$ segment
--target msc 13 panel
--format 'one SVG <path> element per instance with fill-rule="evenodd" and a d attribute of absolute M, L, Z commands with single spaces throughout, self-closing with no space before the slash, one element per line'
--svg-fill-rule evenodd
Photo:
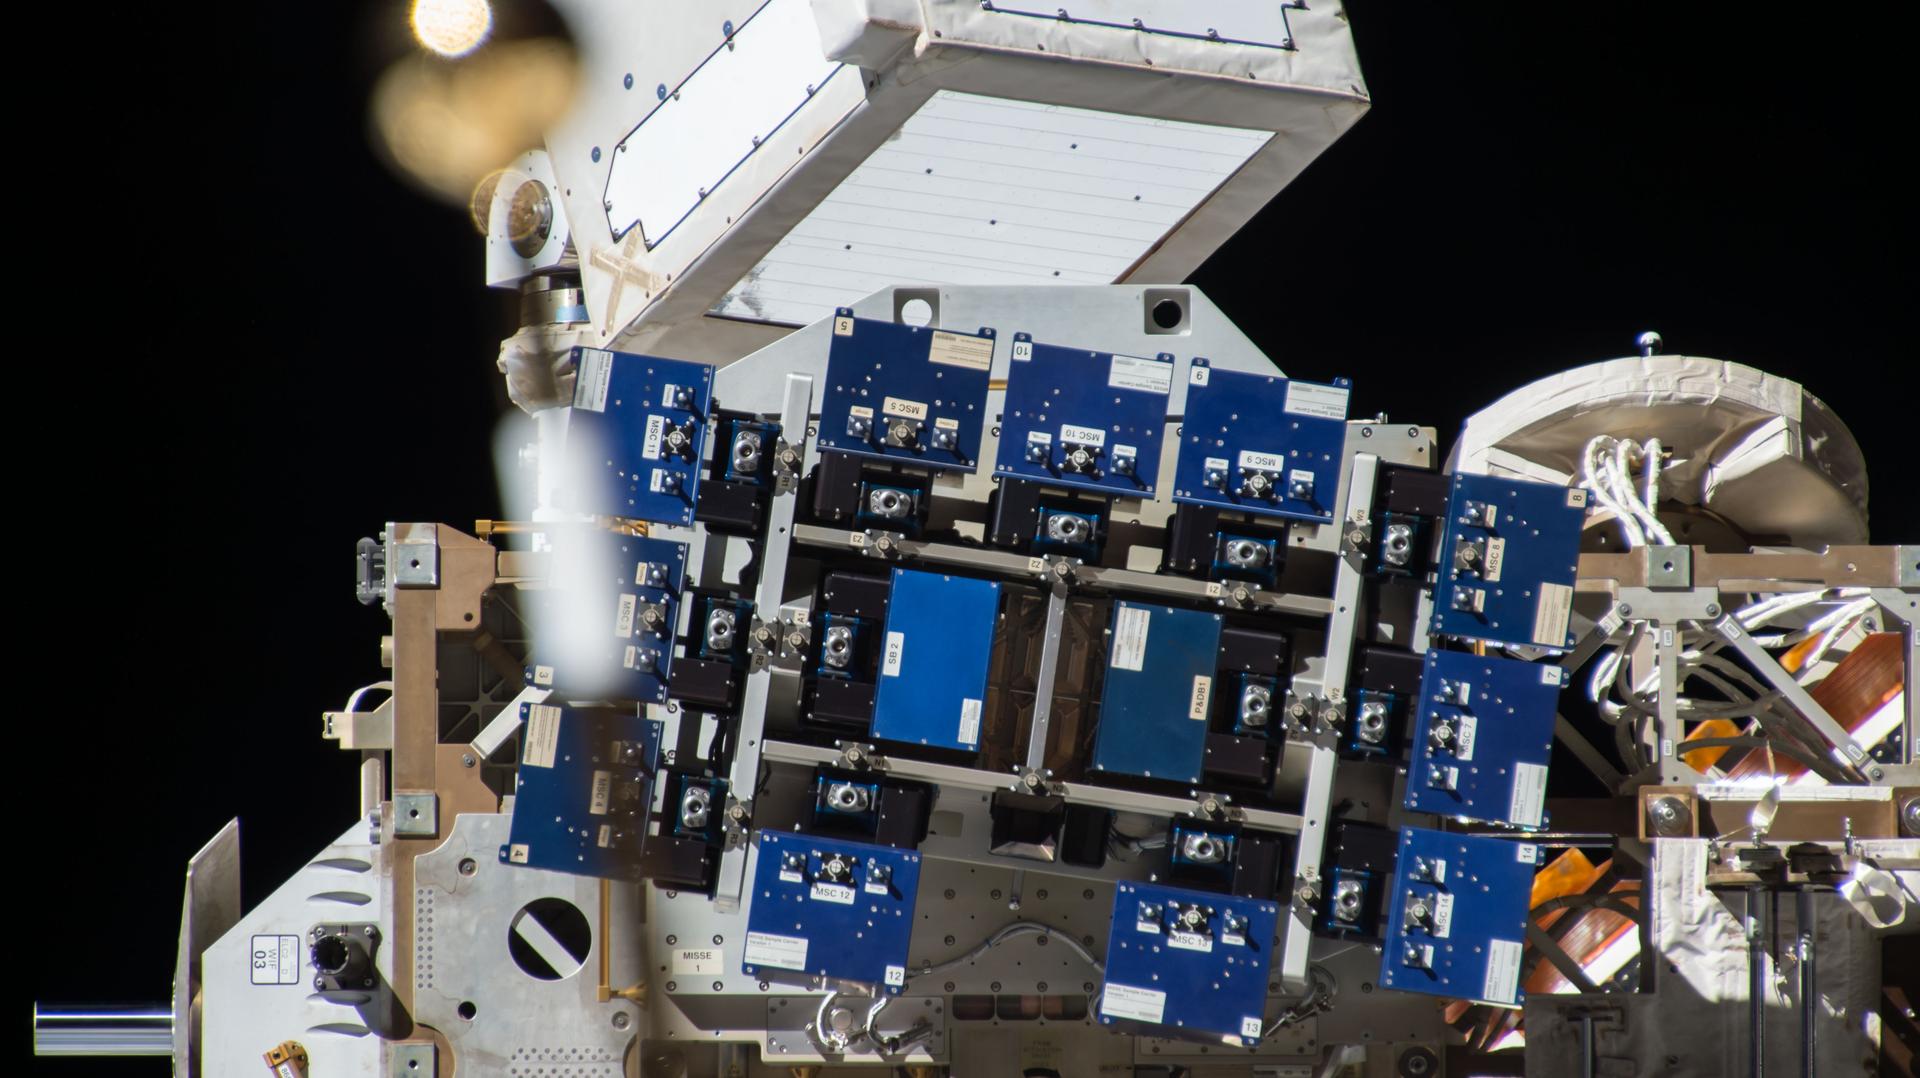
<path fill-rule="evenodd" d="M 970 751 L 978 748 L 993 633 L 998 619 L 1000 586 L 997 582 L 908 570 L 894 569 L 871 729 L 875 738 Z"/>
<path fill-rule="evenodd" d="M 692 524 L 706 436 L 713 370 L 707 364 L 576 347 L 572 358 L 578 371 L 568 429 L 568 451 L 579 488 L 569 492 L 573 509 L 602 516 L 681 524 Z"/>
<path fill-rule="evenodd" d="M 1430 649 L 1426 655 L 1404 804 L 1411 810 L 1533 828 L 1542 827 L 1547 774 L 1551 754 L 1556 703 L 1566 675 L 1558 665 Z"/>
<path fill-rule="evenodd" d="M 974 471 L 978 462 L 994 339 L 991 329 L 973 335 L 856 317 L 844 307 L 834 317 L 817 443 L 821 449 L 910 463 L 932 469 Z"/>
<path fill-rule="evenodd" d="M 1028 334 L 1018 333 L 1012 342 L 996 470 L 997 474 L 1111 495 L 1149 497 L 1154 494 L 1174 366 L 1170 353 L 1148 358 L 1074 349 L 1034 342 Z"/>
<path fill-rule="evenodd" d="M 1477 475 L 1454 475 L 1443 536 L 1432 623 L 1433 632 L 1462 639 L 1563 649 L 1575 642 L 1569 626 L 1581 531 L 1587 502 L 1586 490 Z"/>
<path fill-rule="evenodd" d="M 1254 514 L 1321 522 L 1331 519 L 1339 483 L 1350 383 L 1342 378 L 1328 385 L 1212 368 L 1205 359 L 1195 358 L 1190 369 L 1187 401 L 1174 478 L 1174 501 Z"/>
<path fill-rule="evenodd" d="M 1091 762 L 1092 770 L 1193 783 L 1201 776 L 1222 619 L 1216 614 L 1122 601 L 1114 603 L 1105 681 Z"/>
<path fill-rule="evenodd" d="M 883 988 L 897 995 L 905 983 L 920 865 L 919 853 L 842 839 L 771 831 L 761 831 L 741 971 L 761 979 L 828 978 Z"/>
<path fill-rule="evenodd" d="M 523 743 L 508 844 L 498 852 L 502 862 L 585 876 L 639 880 L 661 730 L 657 722 L 612 709 L 576 709 L 544 704 L 522 704 Z"/>
<path fill-rule="evenodd" d="M 582 528 L 557 529 L 553 534 L 550 587 L 533 595 L 534 621 L 542 639 L 526 679 L 536 687 L 549 688 L 567 699 L 664 702 L 672 662 L 673 636 L 686 552 L 684 543 Z"/>
<path fill-rule="evenodd" d="M 1102 1024 L 1140 1023 L 1252 1047 L 1262 1038 L 1270 953 L 1274 941 L 1279 908 L 1272 902 L 1146 883 L 1124 882 L 1117 884 L 1099 1010 Z"/>
<path fill-rule="evenodd" d="M 1503 1005 L 1517 1005 L 1530 896 L 1538 855 L 1537 846 L 1498 838 L 1407 828 L 1402 831 L 1380 976 L 1384 987 Z"/>

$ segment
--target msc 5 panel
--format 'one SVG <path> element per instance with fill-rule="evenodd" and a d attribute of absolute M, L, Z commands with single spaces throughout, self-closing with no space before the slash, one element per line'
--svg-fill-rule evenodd
<path fill-rule="evenodd" d="M 996 474 L 1111 495 L 1151 497 L 1155 492 L 1174 361 L 1169 353 L 1149 358 L 1073 349 L 1034 342 L 1028 334 L 1016 334 L 1011 347 Z"/>
<path fill-rule="evenodd" d="M 844 307 L 834 317 L 818 435 L 819 448 L 909 463 L 932 469 L 974 471 L 978 464 L 994 339 L 991 330 L 968 334 L 855 317 Z"/>
<path fill-rule="evenodd" d="M 1454 475 L 1439 560 L 1432 627 L 1437 634 L 1471 640 L 1564 649 L 1575 643 L 1569 625 L 1580 538 L 1588 495 L 1583 489 L 1475 475 Z"/>
<path fill-rule="evenodd" d="M 1216 614 L 1121 601 L 1114 603 L 1106 673 L 1091 762 L 1092 770 L 1183 782 L 1197 782 L 1201 775 L 1222 618 Z"/>
<path fill-rule="evenodd" d="M 761 830 L 741 969 L 746 975 L 763 979 L 827 978 L 855 982 L 898 995 L 905 983 L 920 863 L 919 853 L 837 838 Z"/>
<path fill-rule="evenodd" d="M 1099 1007 L 1101 1024 L 1121 1022 L 1163 1027 L 1158 1033 L 1181 1032 L 1249 1047 L 1257 1046 L 1263 1034 L 1270 954 L 1275 938 L 1279 907 L 1273 902 L 1146 883 L 1122 882 L 1117 885 Z"/>
<path fill-rule="evenodd" d="M 532 601 L 544 614 L 536 618 L 535 663 L 527 673 L 528 682 L 572 699 L 665 702 L 672 663 L 673 636 L 686 552 L 683 543 L 595 530 L 582 527 L 554 531 L 550 588 L 532 593 Z"/>
<path fill-rule="evenodd" d="M 641 859 L 658 755 L 660 724 L 612 709 L 574 709 L 542 704 L 522 704 L 522 749 L 508 843 L 498 851 L 501 862 L 579 875 L 630 880 L 641 878 Z"/>
<path fill-rule="evenodd" d="M 1174 501 L 1254 514 L 1321 522 L 1332 518 L 1344 443 L 1350 382 L 1343 379 L 1324 385 L 1210 367 L 1205 359 L 1195 357 L 1190 368 L 1188 394 L 1174 478 Z"/>
<path fill-rule="evenodd" d="M 572 480 L 580 485 L 570 492 L 571 508 L 596 515 L 681 524 L 692 524 L 705 443 L 713 370 L 707 364 L 587 348 L 574 348 L 573 361 L 578 371 L 568 429 L 568 455 L 573 465 Z"/>
<path fill-rule="evenodd" d="M 1557 701 L 1565 675 L 1557 665 L 1429 649 L 1420 691 L 1404 805 L 1413 810 L 1531 828 L 1544 825 L 1543 809 Z"/>
<path fill-rule="evenodd" d="M 978 750 L 991 649 L 999 610 L 1000 585 L 996 582 L 895 568 L 887 613 L 872 728 L 874 738 L 967 751 Z"/>
<path fill-rule="evenodd" d="M 1407 828 L 1402 831 L 1379 982 L 1389 988 L 1508 1006 L 1519 1005 L 1522 962 L 1531 889 L 1538 855 L 1535 845 L 1494 838 Z"/>

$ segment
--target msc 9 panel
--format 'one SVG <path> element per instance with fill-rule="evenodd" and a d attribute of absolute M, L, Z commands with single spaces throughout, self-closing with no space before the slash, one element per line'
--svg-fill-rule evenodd
<path fill-rule="evenodd" d="M 1565 676 L 1560 666 L 1431 649 L 1426 655 L 1404 805 L 1412 810 L 1532 828 L 1544 825 L 1543 807 L 1557 701 Z"/>
<path fill-rule="evenodd" d="M 1494 838 L 1407 828 L 1402 831 L 1380 978 L 1382 985 L 1399 990 L 1512 1006 L 1520 1004 L 1520 979 L 1531 888 L 1538 854 L 1535 845 Z"/>
<path fill-rule="evenodd" d="M 641 857 L 658 758 L 660 726 L 655 722 L 612 709 L 576 709 L 543 704 L 522 704 L 523 742 L 508 843 L 498 851 L 501 862 L 579 875 L 631 880 L 642 878 Z"/>
<path fill-rule="evenodd" d="M 1254 514 L 1321 522 L 1332 519 L 1343 451 L 1350 382 L 1342 378 L 1329 385 L 1213 368 L 1203 358 L 1193 359 L 1174 479 L 1174 501 Z"/>
<path fill-rule="evenodd" d="M 975 471 L 978 461 L 994 341 L 991 329 L 969 334 L 853 317 L 850 309 L 841 308 L 834 319 L 825 385 L 820 402 L 819 448 L 909 463 L 932 469 Z"/>
<path fill-rule="evenodd" d="M 741 970 L 748 975 L 774 981 L 820 977 L 855 982 L 898 995 L 905 983 L 920 863 L 917 852 L 840 839 L 770 831 L 761 831 Z"/>
<path fill-rule="evenodd" d="M 1565 649 L 1575 642 L 1569 627 L 1580 535 L 1587 503 L 1586 490 L 1477 475 L 1454 475 L 1439 560 L 1432 626 L 1435 633 L 1470 640 Z"/>
<path fill-rule="evenodd" d="M 1263 1034 L 1269 960 L 1276 933 L 1278 906 L 1272 902 L 1145 883 L 1123 882 L 1117 884 L 1099 1010 L 1102 1024 L 1126 1023 L 1165 1027 L 1157 1032 L 1196 1035 L 1249 1047 L 1257 1045 Z"/>
<path fill-rule="evenodd" d="M 978 750 L 990 655 L 999 607 L 1000 585 L 996 582 L 895 568 L 883 640 L 872 727 L 874 738 L 969 751 Z"/>
<path fill-rule="evenodd" d="M 681 524 L 692 524 L 706 436 L 713 370 L 707 364 L 576 347 L 572 358 L 578 373 L 568 428 L 568 455 L 571 462 L 569 501 L 575 510 L 602 516 Z"/>
<path fill-rule="evenodd" d="M 1150 497 L 1155 493 L 1174 359 L 1169 353 L 1149 358 L 1073 349 L 1034 342 L 1028 334 L 1016 334 L 1011 347 L 996 474 L 1111 495 Z"/>
<path fill-rule="evenodd" d="M 1201 776 L 1222 620 L 1217 614 L 1122 601 L 1113 606 L 1107 668 L 1091 763 L 1094 770 L 1181 782 L 1197 782 Z"/>

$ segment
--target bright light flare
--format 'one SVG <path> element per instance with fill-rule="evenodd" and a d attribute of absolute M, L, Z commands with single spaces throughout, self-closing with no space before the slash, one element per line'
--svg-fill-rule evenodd
<path fill-rule="evenodd" d="M 492 10 L 487 0 L 414 0 L 410 16 L 410 25 L 417 40 L 427 49 L 444 57 L 457 58 L 472 51 L 485 41 L 492 27 Z"/>

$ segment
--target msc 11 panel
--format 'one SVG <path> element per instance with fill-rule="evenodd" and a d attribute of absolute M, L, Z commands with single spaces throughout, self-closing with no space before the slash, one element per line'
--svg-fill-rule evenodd
<path fill-rule="evenodd" d="M 713 368 L 701 363 L 578 347 L 572 351 L 577 376 L 568 428 L 568 452 L 578 487 L 569 493 L 572 506 L 577 511 L 612 517 L 681 524 L 692 524 L 705 446 Z"/>
<path fill-rule="evenodd" d="M 749 908 L 742 972 L 763 979 L 826 978 L 860 983 L 898 994 L 905 983 L 920 865 L 919 853 L 842 839 L 762 830 Z"/>
<path fill-rule="evenodd" d="M 672 661 L 673 637 L 686 553 L 684 543 L 576 527 L 553 532 L 551 586 L 532 595 L 536 624 L 545 635 L 526 677 L 533 686 L 551 689 L 566 699 L 665 702 Z"/>
<path fill-rule="evenodd" d="M 1151 497 L 1155 490 L 1174 366 L 1170 353 L 1148 358 L 1068 348 L 1035 342 L 1026 333 L 1016 334 L 1011 347 L 996 474 L 1112 495 Z"/>
<path fill-rule="evenodd" d="M 1109 1025 L 1122 1022 L 1157 1026 L 1250 1047 L 1262 1038 L 1270 953 L 1275 941 L 1278 907 L 1272 902 L 1146 883 L 1122 882 L 1117 884 L 1099 1007 L 1100 1022 Z"/>
<path fill-rule="evenodd" d="M 498 851 L 501 862 L 585 876 L 639 880 L 660 737 L 659 723 L 613 709 L 577 709 L 544 704 L 522 704 L 523 742 L 508 844 Z"/>
<path fill-rule="evenodd" d="M 1091 763 L 1092 770 L 1183 782 L 1197 782 L 1201 775 L 1222 620 L 1218 614 L 1122 601 L 1113 605 L 1107 667 Z"/>
<path fill-rule="evenodd" d="M 1429 649 L 1426 655 L 1404 805 L 1418 811 L 1532 828 L 1544 825 L 1543 810 L 1557 699 L 1566 676 L 1558 665 Z"/>
<path fill-rule="evenodd" d="M 1504 839 L 1407 828 L 1402 831 L 1380 974 L 1381 983 L 1389 988 L 1503 1005 L 1517 1005 L 1531 889 L 1538 859 L 1537 846 Z"/>
<path fill-rule="evenodd" d="M 908 463 L 932 469 L 974 471 L 978 462 L 994 341 L 991 329 L 969 334 L 857 317 L 843 307 L 834 318 L 825 384 L 820 401 L 819 448 Z"/>
<path fill-rule="evenodd" d="M 996 582 L 895 568 L 888 604 L 872 725 L 874 738 L 969 751 L 978 749 L 992 643 L 999 610 L 1000 585 Z M 830 644 L 835 625 L 827 626 Z"/>
<path fill-rule="evenodd" d="M 1462 639 L 1563 649 L 1575 643 L 1569 624 L 1587 494 L 1584 489 L 1458 473 L 1453 478 L 1441 548 L 1432 622 L 1433 632 Z"/>
<path fill-rule="evenodd" d="M 1205 359 L 1195 357 L 1190 368 L 1187 400 L 1174 477 L 1174 502 L 1323 523 L 1332 517 L 1344 444 L 1350 382 L 1342 378 L 1325 385 L 1211 367 Z"/>

